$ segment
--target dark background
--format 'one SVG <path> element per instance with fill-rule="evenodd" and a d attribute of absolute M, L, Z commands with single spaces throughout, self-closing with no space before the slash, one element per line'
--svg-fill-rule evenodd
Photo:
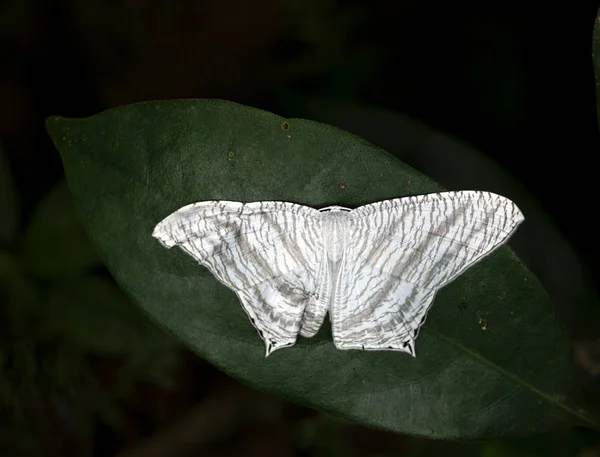
<path fill-rule="evenodd" d="M 565 4 L 412 0 L 388 1 L 213 0 L 193 1 L 109 0 L 55 1 L 5 0 L 0 6 L 0 140 L 12 172 L 19 203 L 19 231 L 25 233 L 40 202 L 63 177 L 61 161 L 43 128 L 47 115 L 85 117 L 116 106 L 143 100 L 174 98 L 222 98 L 269 110 L 288 117 L 303 116 L 297 100 L 334 100 L 404 114 L 471 145 L 503 166 L 541 203 L 585 264 L 594 282 L 600 274 L 598 264 L 597 193 L 599 144 L 592 60 L 592 33 L 598 6 L 594 1 Z M 29 414 L 10 415 L 25 409 L 23 393 L 8 396 L 5 440 L 9 448 L 29 452 L 28 447 L 13 443 L 27 437 L 40 445 L 46 455 L 179 455 L 428 455 L 430 443 L 359 428 L 254 392 L 235 383 L 180 348 L 169 377 L 172 382 L 169 389 L 132 377 L 134 388 L 112 405 L 124 414 L 113 424 L 93 408 L 74 413 L 73 399 L 53 403 L 44 388 L 32 382 L 40 391 Z M 99 391 L 108 390 L 124 364 L 120 358 L 87 351 L 85 364 Z M 507 452 L 504 444 L 446 445 L 443 453 L 486 455 L 486 446 L 497 446 L 495 455 L 515 455 L 528 445 L 542 456 L 550 437 L 536 438 L 529 444 L 517 443 Z M 31 340 L 36 349 L 26 354 L 39 366 L 46 346 L 38 337 L 4 329 L 6 347 L 16 348 L 14 341 Z M 583 446 L 578 434 L 573 446 L 570 436 L 551 450 L 574 456 Z M 2 247 L 12 256 L 20 257 L 20 237 Z M 72 421 L 90 424 L 84 431 L 75 431 Z M 380 145 L 390 138 L 366 138 Z M 45 284 L 45 278 L 35 277 L 35 284 Z M 597 439 L 586 435 L 587 446 Z"/>

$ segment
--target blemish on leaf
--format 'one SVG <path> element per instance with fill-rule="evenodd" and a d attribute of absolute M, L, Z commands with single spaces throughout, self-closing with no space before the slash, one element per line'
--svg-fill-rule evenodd
<path fill-rule="evenodd" d="M 345 189 L 345 184 L 343 183 L 339 183 L 337 184 L 339 188 L 344 189 Z"/>
<path fill-rule="evenodd" d="M 409 178 L 407 182 L 407 185 L 411 185 L 412 183 L 411 179 Z"/>
<path fill-rule="evenodd" d="M 382 178 L 384 173 L 382 171 L 380 174 L 380 178 Z"/>
<path fill-rule="evenodd" d="M 233 160 L 234 154 L 232 151 L 229 151 L 228 154 L 228 158 L 231 162 L 232 158 Z"/>
<path fill-rule="evenodd" d="M 281 128 L 284 130 L 288 130 L 290 127 L 290 125 L 288 121 L 284 121 L 281 125 Z"/>

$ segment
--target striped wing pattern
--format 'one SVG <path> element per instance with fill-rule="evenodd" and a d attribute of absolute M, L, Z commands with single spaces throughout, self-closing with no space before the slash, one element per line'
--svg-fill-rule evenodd
<path fill-rule="evenodd" d="M 488 192 L 464 191 L 423 195 L 384 201 L 360 207 L 349 213 L 349 238 L 353 242 L 347 244 L 347 260 L 342 271 L 338 298 L 333 307 L 333 332 L 335 345 L 340 349 L 399 350 L 415 355 L 414 342 L 438 291 L 476 262 L 504 243 L 524 219 L 516 205 L 508 199 Z"/>
<path fill-rule="evenodd" d="M 208 268 L 215 277 L 236 293 L 244 309 L 266 344 L 268 356 L 274 350 L 294 344 L 303 324 L 311 326 L 310 316 L 304 316 L 305 307 L 316 299 L 317 277 L 316 267 L 321 263 L 322 250 L 321 229 L 321 213 L 309 207 L 283 202 L 258 202 L 245 204 L 225 201 L 206 201 L 185 206 L 169 216 L 156 226 L 153 235 L 167 247 L 178 245 L 203 265 Z"/>
<path fill-rule="evenodd" d="M 389 350 L 403 351 L 415 356 L 414 341 L 438 290 L 506 241 L 524 218 L 514 202 L 490 192 L 460 191 L 405 197 L 366 205 L 353 210 L 338 207 L 325 211 L 287 202 L 257 202 L 245 204 L 225 201 L 206 201 L 185 206 L 159 223 L 152 234 L 167 247 L 178 245 L 211 271 L 214 276 L 236 293 L 249 317 L 265 342 L 268 356 L 272 351 L 293 345 L 298 334 L 309 337 L 317 333 L 328 311 L 331 317 L 334 343 L 338 349 Z"/>

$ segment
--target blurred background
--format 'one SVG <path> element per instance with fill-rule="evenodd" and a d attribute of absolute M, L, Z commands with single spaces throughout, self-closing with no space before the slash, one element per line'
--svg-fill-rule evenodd
<path fill-rule="evenodd" d="M 393 153 L 450 188 L 508 188 L 536 204 L 557 241 L 519 252 L 541 278 L 566 277 L 560 289 L 566 298 L 581 278 L 595 285 L 600 274 L 597 216 L 598 146 L 591 37 L 599 4 L 585 1 L 554 6 L 529 2 L 442 0 L 353 1 L 343 0 L 54 0 L 3 0 L 0 4 L 0 450 L 1 456 L 341 456 L 600 456 L 600 433 L 577 428 L 518 440 L 477 443 L 436 442 L 367 429 L 244 387 L 188 352 L 146 318 L 116 286 L 86 236 L 73 209 L 58 155 L 44 129 L 44 119 L 50 115 L 85 117 L 116 106 L 144 100 L 182 98 L 221 98 L 269 110 L 286 117 L 305 117 L 350 130 Z M 583 384 L 594 393 L 600 377 L 600 328 L 589 298 L 595 291 L 558 301 L 558 311 L 570 333 Z"/>

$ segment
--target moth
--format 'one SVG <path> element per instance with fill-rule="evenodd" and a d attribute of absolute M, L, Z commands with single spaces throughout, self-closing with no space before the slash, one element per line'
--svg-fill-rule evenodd
<path fill-rule="evenodd" d="M 416 357 L 415 340 L 438 291 L 467 269 L 507 241 L 525 217 L 511 200 L 493 193 L 480 191 L 456 191 L 404 197 L 372 203 L 353 209 L 337 206 L 317 209 L 289 202 L 269 201 L 246 203 L 226 201 L 203 201 L 184 206 L 161 221 L 154 229 L 153 236 L 168 248 L 178 246 L 211 271 L 216 278 L 235 293 L 266 346 L 266 357 L 276 350 L 294 345 L 298 336 L 311 337 L 315 335 L 329 313 L 332 327 L 333 342 L 338 349 L 379 350 L 401 351 Z"/>

